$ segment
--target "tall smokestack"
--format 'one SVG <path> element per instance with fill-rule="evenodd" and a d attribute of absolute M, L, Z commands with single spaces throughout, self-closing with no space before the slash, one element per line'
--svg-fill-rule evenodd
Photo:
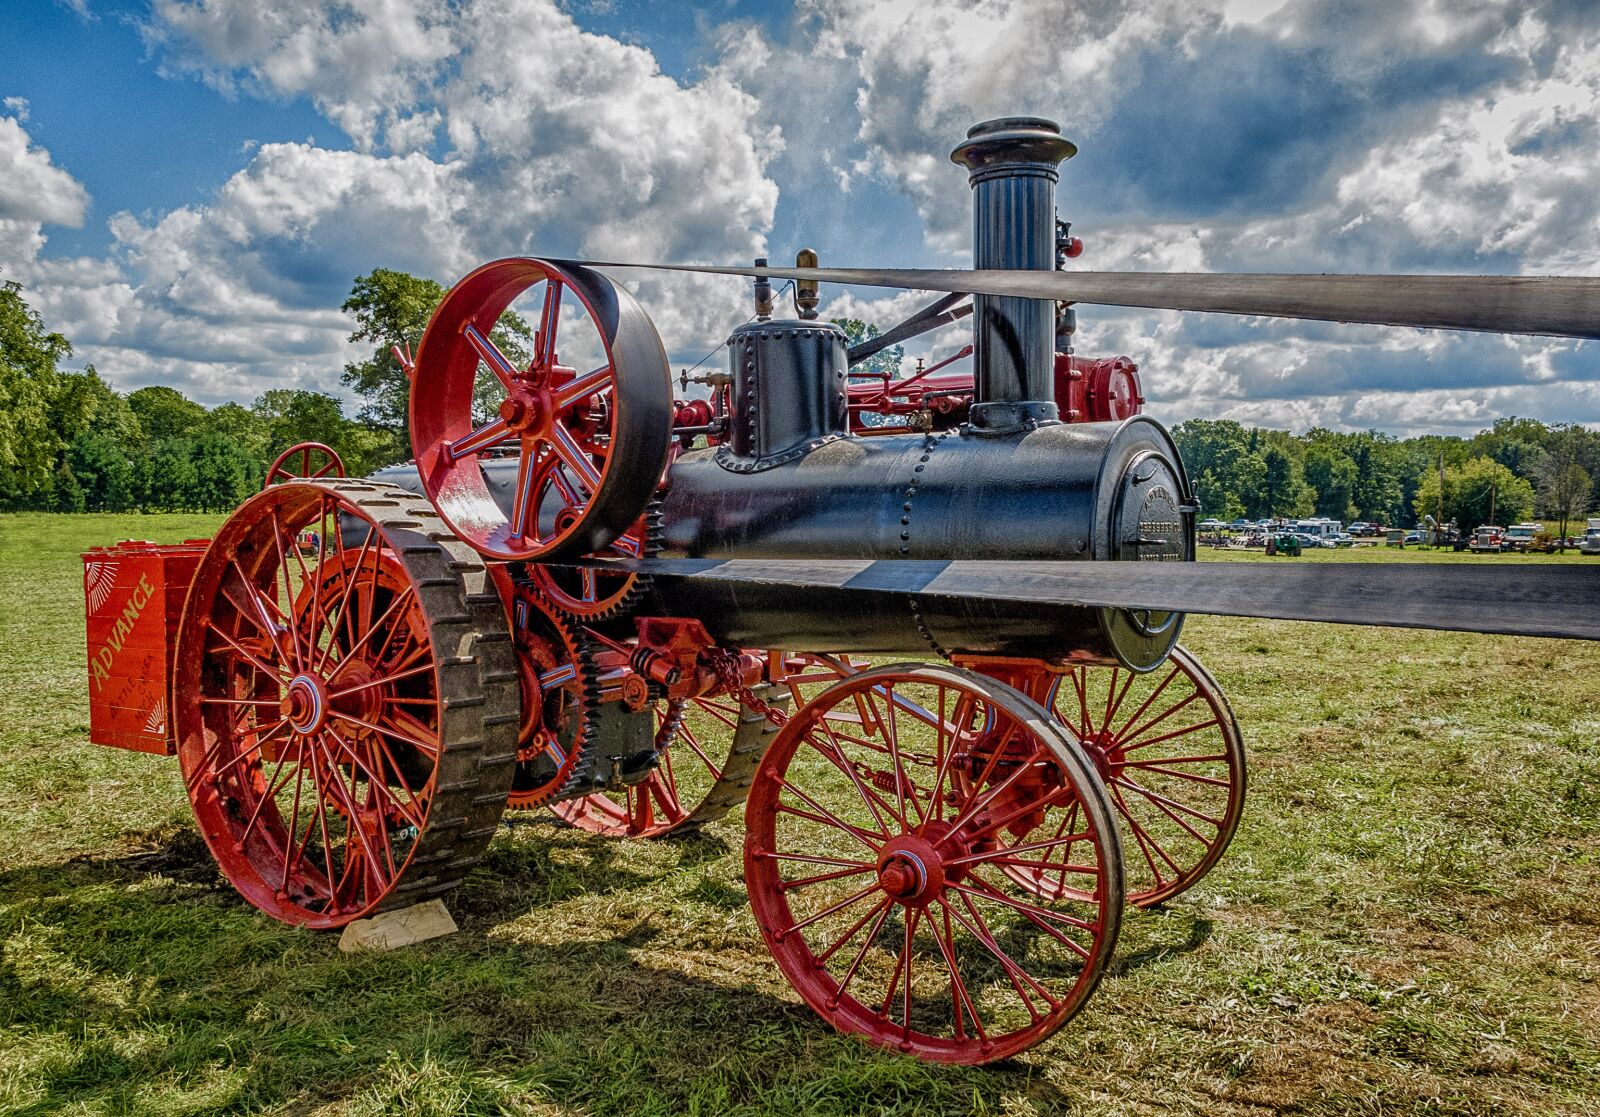
<path fill-rule="evenodd" d="M 1055 192 L 1059 164 L 1076 153 L 1076 146 L 1062 137 L 1058 123 L 1035 117 L 1005 117 L 976 124 L 950 157 L 967 168 L 974 193 L 974 268 L 1052 270 L 1055 265 Z M 975 428 L 1001 432 L 1060 417 L 1052 398 L 1055 339 L 1055 307 L 1053 301 L 1006 296 L 974 295 L 975 398 L 970 421 Z"/>

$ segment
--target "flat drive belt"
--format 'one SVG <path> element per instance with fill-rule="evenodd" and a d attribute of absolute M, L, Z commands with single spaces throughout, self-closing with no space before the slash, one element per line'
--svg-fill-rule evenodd
<path fill-rule="evenodd" d="M 656 579 L 686 578 L 738 583 L 759 583 L 839 593 L 855 591 L 1144 609 L 1274 619 L 1600 640 L 1600 568 L 1540 563 L 1487 566 L 1416 562 L 1271 564 L 1259 562 L 1096 562 L 742 559 L 596 559 L 580 564 L 648 572 Z"/>

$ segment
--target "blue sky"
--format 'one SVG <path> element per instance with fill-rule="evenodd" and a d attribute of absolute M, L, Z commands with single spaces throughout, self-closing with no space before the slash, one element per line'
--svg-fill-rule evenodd
<path fill-rule="evenodd" d="M 817 246 L 827 263 L 960 266 L 968 259 L 969 190 L 946 154 L 972 121 L 1015 111 L 1056 117 L 1082 150 L 1063 170 L 1060 207 L 1090 247 L 1078 265 L 1113 270 L 1398 271 L 1600 275 L 1600 10 L 1593 2 L 1486 0 L 970 0 L 675 3 L 565 0 L 16 0 L 0 7 L 0 40 L 16 44 L 0 77 L 0 270 L 119 388 L 167 382 L 211 404 L 292 383 L 336 391 L 350 324 L 337 309 L 354 277 L 382 264 L 450 280 L 484 260 L 520 252 L 723 262 Z M 1469 431 L 1507 413 L 1600 423 L 1600 345 L 1082 308 L 1081 352 L 1134 357 L 1158 417 L 1227 416 L 1274 426 Z M 738 281 L 665 276 L 636 283 L 674 358 L 691 364 L 748 313 Z M 923 299 L 843 290 L 824 308 L 889 324 Z M 964 343 L 958 326 L 921 350 L 935 357 Z"/>

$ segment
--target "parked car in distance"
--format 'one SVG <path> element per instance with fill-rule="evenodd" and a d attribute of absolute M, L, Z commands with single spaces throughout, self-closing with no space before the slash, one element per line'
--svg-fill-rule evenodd
<path fill-rule="evenodd" d="M 1403 545 L 1421 544 L 1425 539 L 1425 533 L 1420 531 L 1412 531 L 1405 534 L 1402 540 Z"/>
<path fill-rule="evenodd" d="M 1335 547 L 1352 547 L 1355 543 L 1355 537 L 1353 533 L 1336 532 L 1323 537 L 1324 542 Z"/>

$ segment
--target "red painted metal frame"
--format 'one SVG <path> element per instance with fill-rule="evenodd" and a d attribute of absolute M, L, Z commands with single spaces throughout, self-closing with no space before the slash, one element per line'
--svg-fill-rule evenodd
<path fill-rule="evenodd" d="M 970 346 L 908 378 L 875 384 L 858 379 L 847 388 L 851 431 L 863 435 L 904 433 L 912 428 L 902 424 L 869 422 L 868 416 L 912 416 L 927 411 L 946 423 L 963 420 L 972 403 L 973 381 L 971 372 L 933 374 L 973 352 Z M 1127 357 L 1089 359 L 1067 354 L 1056 354 L 1054 372 L 1054 397 L 1064 422 L 1118 421 L 1141 413 L 1144 401 L 1137 366 Z"/>
<path fill-rule="evenodd" d="M 91 743 L 162 755 L 172 755 L 176 750 L 170 728 L 168 687 L 173 653 L 185 596 L 208 540 L 191 540 L 175 545 L 128 541 L 83 552 Z"/>

